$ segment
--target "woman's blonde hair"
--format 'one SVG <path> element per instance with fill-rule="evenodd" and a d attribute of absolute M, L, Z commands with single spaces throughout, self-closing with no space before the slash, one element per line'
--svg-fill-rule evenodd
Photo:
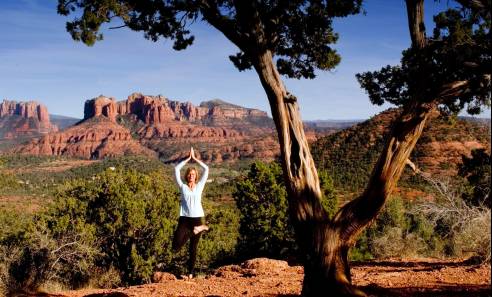
<path fill-rule="evenodd" d="M 197 171 L 195 167 L 188 167 L 185 173 L 185 179 L 187 183 L 188 181 L 188 177 L 191 172 L 191 171 L 195 171 L 196 177 L 195 181 L 198 181 L 199 177 L 198 171 Z"/>

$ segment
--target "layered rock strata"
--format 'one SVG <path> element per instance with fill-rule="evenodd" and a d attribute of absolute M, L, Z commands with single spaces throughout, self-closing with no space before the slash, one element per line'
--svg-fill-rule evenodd
<path fill-rule="evenodd" d="M 57 131 L 58 127 L 50 122 L 49 114 L 46 106 L 38 103 L 36 101 L 20 102 L 8 100 L 4 100 L 0 105 L 0 138 L 14 139 L 15 138 L 29 136 L 34 136 L 50 132 Z"/>
<path fill-rule="evenodd" d="M 273 122 L 266 112 L 234 105 L 217 99 L 203 102 L 198 107 L 189 102 L 182 102 L 170 100 L 162 96 L 148 96 L 134 92 L 125 101 L 118 101 L 114 98 L 102 96 L 86 101 L 84 108 L 84 119 L 82 123 L 58 133 L 51 133 L 42 138 L 33 140 L 29 144 L 17 149 L 18 153 L 42 155 L 65 155 L 86 158 L 101 158 L 129 154 L 157 155 L 165 162 L 173 162 L 185 156 L 192 145 L 204 161 L 217 163 L 248 159 L 273 160 L 279 153 L 279 147 Z M 308 132 L 308 137 L 314 141 L 317 135 Z"/>
<path fill-rule="evenodd" d="M 118 115 L 136 115 L 138 119 L 142 121 L 147 125 L 167 124 L 174 121 L 195 123 L 196 124 L 211 124 L 215 122 L 221 122 L 225 120 L 245 120 L 249 118 L 268 118 L 267 113 L 259 110 L 230 105 L 226 105 L 224 101 L 216 101 L 217 104 L 205 102 L 199 106 L 195 106 L 190 102 L 182 102 L 169 100 L 163 96 L 149 96 L 138 93 L 134 93 L 129 96 L 127 100 L 117 102 L 114 98 L 102 96 L 86 101 L 84 109 L 84 119 L 102 115 L 114 121 Z"/>
<path fill-rule="evenodd" d="M 14 153 L 39 155 L 72 156 L 80 157 L 88 159 L 98 159 L 126 155 L 139 155 L 156 156 L 155 152 L 143 146 L 137 141 L 132 138 L 131 132 L 127 129 L 111 121 L 104 118 L 95 118 L 57 133 L 50 133 L 40 138 L 34 139 L 30 142 L 13 150 Z"/>

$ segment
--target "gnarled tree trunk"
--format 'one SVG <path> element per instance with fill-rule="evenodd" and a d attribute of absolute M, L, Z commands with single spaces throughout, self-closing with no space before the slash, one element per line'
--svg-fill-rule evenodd
<path fill-rule="evenodd" d="M 363 292 L 352 286 L 347 255 L 358 234 L 376 217 L 399 179 L 408 158 L 421 134 L 428 119 L 435 109 L 434 104 L 414 104 L 405 109 L 393 127 L 383 151 L 374 169 L 367 188 L 360 197 L 345 205 L 336 215 L 332 221 L 330 221 L 320 202 L 321 194 L 316 170 L 303 129 L 296 99 L 287 92 L 273 63 L 271 56 L 267 51 L 255 66 L 268 97 L 278 133 L 281 150 L 282 163 L 288 191 L 290 212 L 303 257 L 305 273 L 302 292 L 303 296 L 364 296 Z"/>
<path fill-rule="evenodd" d="M 288 93 L 275 66 L 270 52 L 266 51 L 253 63 L 268 97 L 278 134 L 280 144 L 282 163 L 288 191 L 290 212 L 296 233 L 297 241 L 303 254 L 305 273 L 302 292 L 303 296 L 364 296 L 365 294 L 352 285 L 348 260 L 348 251 L 358 235 L 377 215 L 396 185 L 408 159 L 429 117 L 437 107 L 433 103 L 421 103 L 417 100 L 405 108 L 391 130 L 388 140 L 374 169 L 367 187 L 361 196 L 347 204 L 330 221 L 320 202 L 321 195 L 317 173 L 304 132 L 296 98 Z M 409 2 L 409 17 L 412 40 L 417 48 L 425 47 L 425 32 L 421 21 L 423 16 L 421 0 Z"/>
<path fill-rule="evenodd" d="M 363 295 L 363 293 L 351 285 L 350 273 L 347 258 L 349 246 L 340 240 L 341 229 L 330 222 L 328 215 L 321 205 L 321 195 L 318 176 L 304 132 L 297 101 L 295 97 L 288 93 L 274 64 L 271 53 L 267 51 L 258 59 L 254 65 L 269 99 L 273 118 L 276 125 L 281 151 L 282 165 L 288 191 L 290 214 L 303 258 L 305 271 L 303 286 L 303 296 L 319 296 L 324 292 L 337 295 Z"/>
<path fill-rule="evenodd" d="M 394 123 L 382 153 L 379 158 L 373 170 L 371 177 L 365 190 L 361 196 L 346 204 L 336 215 L 333 220 L 333 224 L 341 228 L 340 236 L 342 241 L 350 244 L 354 242 L 357 236 L 377 215 L 383 206 L 386 200 L 395 188 L 408 159 L 417 142 L 421 135 L 427 121 L 436 111 L 436 104 L 432 103 L 416 103 L 404 109 L 399 117 Z"/>
<path fill-rule="evenodd" d="M 302 296 L 366 296 L 363 292 L 352 285 L 348 260 L 348 251 L 355 241 L 357 236 L 378 214 L 400 177 L 409 156 L 421 134 L 426 122 L 435 109 L 435 104 L 423 104 L 416 100 L 404 109 L 400 117 L 394 125 L 381 155 L 373 171 L 369 184 L 361 196 L 347 204 L 330 220 L 320 202 L 321 194 L 318 176 L 304 132 L 296 97 L 288 93 L 275 66 L 272 53 L 263 49 L 261 36 L 253 46 L 245 50 L 253 60 L 253 64 L 267 95 L 278 134 L 281 152 L 282 165 L 288 193 L 290 213 L 297 239 L 303 258 L 305 273 L 302 292 Z M 414 46 L 420 48 L 425 46 L 425 33 L 422 22 L 423 12 L 422 8 L 423 0 L 408 0 L 411 35 Z M 247 24 L 257 32 L 261 32 L 259 22 Z M 247 6 L 243 13 L 252 7 Z"/>

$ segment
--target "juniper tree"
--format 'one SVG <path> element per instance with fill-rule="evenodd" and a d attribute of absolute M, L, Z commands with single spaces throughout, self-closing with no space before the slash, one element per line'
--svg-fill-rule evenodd
<path fill-rule="evenodd" d="M 405 95 L 412 89 L 418 92 L 409 96 L 407 111 L 402 114 L 402 124 L 397 125 L 373 173 L 373 177 L 364 193 L 358 198 L 346 205 L 331 219 L 320 202 L 321 194 L 318 175 L 310 153 L 299 112 L 297 98 L 289 92 L 282 81 L 281 75 L 293 78 L 315 78 L 315 70 L 330 70 L 340 62 L 340 57 L 331 46 L 339 39 L 332 26 L 333 19 L 359 13 L 362 0 L 265 1 L 201 0 L 155 0 L 59 0 L 58 12 L 63 15 L 76 14 L 75 18 L 67 24 L 67 29 L 74 39 L 91 45 L 102 38 L 101 25 L 119 18 L 125 27 L 144 33 L 145 38 L 156 41 L 161 38 L 172 39 L 174 50 L 183 50 L 193 43 L 194 37 L 191 33 L 189 24 L 198 20 L 206 22 L 219 31 L 238 48 L 238 52 L 229 58 L 239 70 L 255 69 L 269 101 L 279 140 L 283 173 L 287 188 L 290 215 L 296 235 L 296 240 L 304 256 L 303 264 L 305 273 L 302 292 L 303 296 L 318 296 L 365 295 L 352 285 L 347 254 L 357 235 L 378 213 L 397 181 L 406 160 L 434 104 L 426 92 L 425 100 L 417 93 L 427 91 L 419 86 L 431 87 L 420 75 L 413 78 L 417 87 L 403 86 L 390 92 L 396 96 Z M 422 5 L 415 7 L 409 5 L 409 20 L 417 27 L 411 28 L 413 45 L 408 52 L 415 53 L 408 58 L 425 62 L 428 50 L 426 38 L 422 34 Z M 465 83 L 458 80 L 457 85 L 434 87 L 438 99 L 449 100 L 458 89 L 479 83 L 478 75 Z M 422 74 L 418 70 L 405 75 L 403 71 L 394 71 L 399 76 Z M 441 55 L 456 56 L 454 50 L 441 50 Z M 461 18 L 449 16 L 442 21 L 444 29 L 446 23 Z M 371 80 L 369 76 L 365 81 L 377 90 L 377 80 Z M 444 37 L 440 47 L 445 49 L 450 46 Z M 483 65 L 472 64 L 472 69 L 482 69 Z M 490 15 L 474 17 L 481 20 L 485 17 L 490 21 Z M 486 31 L 488 27 L 484 25 L 479 28 Z M 424 62 L 416 68 L 428 66 Z M 488 42 L 482 36 L 481 44 Z M 469 92 L 461 91 L 462 97 Z M 379 102 L 387 97 L 380 96 Z"/>
<path fill-rule="evenodd" d="M 424 0 L 406 0 L 406 5 L 411 43 L 411 47 L 403 52 L 400 65 L 384 67 L 378 71 L 357 74 L 358 81 L 368 94 L 372 103 L 380 105 L 385 102 L 401 107 L 401 112 L 398 119 L 393 124 L 385 145 L 375 166 L 367 186 L 361 196 L 347 204 L 336 216 L 351 227 L 343 231 L 349 234 L 354 234 L 353 230 L 360 230 L 375 217 L 396 185 L 412 151 L 430 117 L 437 116 L 440 112 L 456 114 L 465 108 L 469 114 L 479 114 L 484 106 L 490 107 L 491 45 L 490 47 L 491 0 L 458 0 L 458 5 L 434 16 L 435 27 L 430 37 L 427 36 L 424 21 Z"/>

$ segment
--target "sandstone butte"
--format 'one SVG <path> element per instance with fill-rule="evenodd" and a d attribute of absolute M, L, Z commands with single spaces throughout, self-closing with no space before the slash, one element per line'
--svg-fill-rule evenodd
<path fill-rule="evenodd" d="M 98 159 L 106 157 L 112 157 L 124 155 L 144 155 L 152 157 L 156 156 L 155 152 L 142 146 L 139 142 L 133 139 L 129 130 L 105 118 L 99 118 L 86 121 L 60 132 L 50 133 L 40 138 L 36 138 L 32 140 L 27 144 L 15 148 L 13 152 L 15 153 L 35 155 L 52 155 L 57 156 L 62 155 L 79 157 L 89 159 Z"/>
<path fill-rule="evenodd" d="M 35 101 L 22 102 L 18 102 L 4 99 L 0 104 L 0 137 L 10 139 L 26 136 L 35 136 L 41 134 L 58 131 L 58 127 L 50 122 L 49 114 L 47 108 L 43 105 Z"/>
<path fill-rule="evenodd" d="M 84 119 L 102 115 L 115 122 L 118 115 L 135 115 L 147 125 L 169 124 L 176 121 L 181 122 L 204 123 L 204 121 L 211 121 L 218 124 L 223 121 L 240 120 L 257 117 L 264 118 L 268 117 L 266 112 L 255 109 L 244 108 L 239 106 L 232 105 L 219 100 L 215 100 L 204 102 L 199 106 L 195 106 L 190 102 L 183 103 L 178 101 L 172 101 L 162 96 L 148 96 L 138 93 L 134 93 L 129 96 L 127 100 L 118 102 L 113 98 L 102 96 L 86 101 L 84 108 Z"/>
<path fill-rule="evenodd" d="M 114 98 L 102 96 L 86 101 L 84 107 L 84 119 L 78 124 L 60 132 L 54 132 L 32 140 L 27 144 L 14 148 L 13 153 L 41 155 L 63 155 L 93 159 L 132 154 L 141 154 L 151 156 L 158 156 L 165 161 L 172 162 L 184 156 L 190 145 L 197 147 L 202 159 L 211 162 L 232 161 L 247 158 L 273 159 L 279 153 L 273 122 L 264 111 L 236 106 L 220 100 L 211 100 L 196 106 L 189 102 L 172 101 L 162 96 L 149 96 L 135 93 L 128 96 L 127 100 L 117 102 Z M 309 133 L 309 138 L 315 138 L 314 133 Z"/>

